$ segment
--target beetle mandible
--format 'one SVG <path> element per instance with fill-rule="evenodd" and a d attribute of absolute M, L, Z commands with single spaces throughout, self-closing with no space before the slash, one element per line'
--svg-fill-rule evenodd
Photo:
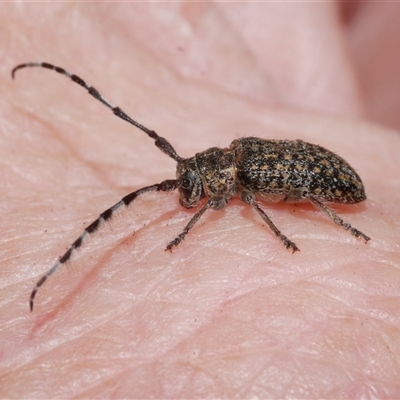
<path fill-rule="evenodd" d="M 79 248 L 87 237 L 99 229 L 102 224 L 111 218 L 117 209 L 128 206 L 139 196 L 151 191 L 168 192 L 178 189 L 182 206 L 189 209 L 198 206 L 203 198 L 208 199 L 194 215 L 180 234 L 165 247 L 167 251 L 179 245 L 205 212 L 209 209 L 219 210 L 225 207 L 233 196 L 238 195 L 242 201 L 252 206 L 286 248 L 295 252 L 300 250 L 296 244 L 284 236 L 256 201 L 257 196 L 269 202 L 299 202 L 308 201 L 326 214 L 338 225 L 349 231 L 354 236 L 369 241 L 369 237 L 343 220 L 331 209 L 325 203 L 355 204 L 366 199 L 365 190 L 361 179 L 352 167 L 342 158 L 325 148 L 299 140 L 267 140 L 254 137 L 235 139 L 228 148 L 213 147 L 188 158 L 181 158 L 167 140 L 130 117 L 119 107 L 114 106 L 95 89 L 78 76 L 69 72 L 64 69 L 45 62 L 30 62 L 17 65 L 12 71 L 13 79 L 17 70 L 28 67 L 40 67 L 52 70 L 68 77 L 74 82 L 83 87 L 96 99 L 112 110 L 115 115 L 140 129 L 153 139 L 159 149 L 177 162 L 175 179 L 166 180 L 134 191 L 100 214 L 98 218 L 87 227 L 79 237 L 49 270 L 39 279 L 30 295 L 30 310 L 33 311 L 34 299 L 38 290 L 48 278 L 70 259 L 74 251 Z"/>

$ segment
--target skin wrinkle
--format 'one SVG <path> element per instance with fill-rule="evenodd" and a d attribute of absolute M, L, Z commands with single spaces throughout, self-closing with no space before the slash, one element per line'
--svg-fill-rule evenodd
<path fill-rule="evenodd" d="M 395 149 L 399 146 L 398 134 L 361 122 L 296 111 L 257 105 L 222 89 L 235 73 L 235 63 L 228 64 L 233 75 L 220 76 L 221 86 L 209 84 L 209 76 L 176 79 L 163 53 L 176 45 L 175 33 L 156 24 L 133 24 L 129 18 L 135 5 L 73 8 L 81 17 L 74 35 L 68 35 L 70 5 L 64 4 L 55 15 L 52 7 L 36 8 L 25 5 L 23 14 L 16 6 L 6 5 L 0 16 L 10 41 L 4 44 L 6 57 L 3 68 L 1 110 L 9 122 L 2 125 L 11 135 L 2 135 L 0 158 L 10 160 L 1 166 L 8 183 L 0 204 L 3 211 L 2 230 L 8 241 L 0 246 L 2 272 L 4 287 L 0 356 L 0 395 L 22 397 L 271 397 L 358 397 L 373 393 L 378 397 L 393 397 L 398 391 L 398 365 L 391 360 L 399 352 L 398 317 L 398 227 L 392 222 L 398 219 L 398 204 L 392 200 L 397 190 Z M 87 247 L 87 252 L 72 262 L 70 268 L 51 277 L 38 296 L 37 309 L 29 316 L 27 302 L 33 283 L 75 238 L 74 233 L 127 192 L 174 176 L 173 162 L 158 151 L 145 135 L 121 123 L 81 91 L 75 90 L 49 71 L 20 74 L 15 82 L 10 80 L 10 70 L 18 61 L 52 61 L 78 74 L 130 114 L 171 141 L 181 156 L 187 157 L 214 145 L 225 147 L 235 138 L 253 135 L 269 139 L 301 139 L 324 146 L 348 160 L 366 184 L 368 199 L 364 207 L 338 208 L 338 214 L 373 237 L 366 247 L 309 206 L 262 205 L 279 228 L 301 246 L 301 255 L 288 253 L 252 212 L 233 205 L 224 212 L 209 211 L 172 255 L 163 250 L 195 212 L 181 210 L 176 193 L 143 198 L 129 213 L 122 214 Z M 145 40 L 130 40 L 139 31 L 148 37 L 162 35 L 168 44 L 154 57 Z M 141 20 L 157 22 L 158 6 L 142 6 Z M 51 129 L 29 122 L 20 114 L 30 109 Z M 56 157 L 64 157 L 68 170 L 62 170 L 51 153 L 51 142 L 61 145 Z M 219 61 L 223 55 L 197 50 L 200 59 Z M 270 32 L 278 52 L 285 32 Z M 99 189 L 87 184 L 92 173 L 102 177 Z M 103 163 L 105 158 L 108 165 L 118 166 L 114 183 Z M 333 103 L 321 101 L 321 106 L 340 104 L 340 94 L 330 92 Z M 45 23 L 56 20 L 58 28 L 49 36 Z M 262 20 L 263 8 L 250 16 L 254 24 Z M 76 326 L 89 330 L 70 340 Z M 325 285 L 309 280 L 315 274 L 325 278 Z M 46 352 L 45 348 L 64 339 L 64 344 Z M 26 280 L 12 284 L 16 272 Z M 125 23 L 116 19 L 114 13 L 126 15 Z M 14 165 L 23 173 L 15 174 L 8 167 Z M 335 286 L 337 277 L 349 285 Z M 75 146 L 83 164 L 73 155 Z M 57 116 L 58 110 L 73 122 Z M 71 149 L 63 150 L 62 139 Z M 266 104 L 277 100 L 271 95 Z M 252 69 L 246 66 L 250 80 Z"/>

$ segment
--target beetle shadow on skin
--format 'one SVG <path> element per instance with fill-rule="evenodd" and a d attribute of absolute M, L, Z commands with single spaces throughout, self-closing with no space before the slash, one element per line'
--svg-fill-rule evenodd
<path fill-rule="evenodd" d="M 288 204 L 282 203 L 283 206 L 287 207 L 290 211 L 291 216 L 298 218 L 307 219 L 313 221 L 320 221 L 325 220 L 335 225 L 333 221 L 323 212 L 309 202 L 305 202 L 303 203 L 296 203 Z M 351 220 L 351 215 L 355 215 L 359 214 L 363 212 L 367 209 L 366 201 L 354 204 L 342 204 L 336 203 L 324 202 L 324 204 L 337 214 L 337 215 L 349 223 L 348 218 L 344 218 L 345 215 L 349 215 Z"/>
<path fill-rule="evenodd" d="M 40 310 L 36 310 L 39 297 L 35 297 L 35 310 L 30 314 L 40 313 L 40 316 L 35 315 L 36 320 L 29 334 L 30 339 L 37 335 L 38 331 L 49 322 L 54 319 L 65 309 L 75 301 L 78 294 L 84 292 L 86 287 L 90 287 L 90 285 L 95 283 L 101 269 L 110 262 L 114 254 L 128 247 L 133 250 L 138 237 L 142 232 L 145 233 L 148 228 L 167 225 L 182 209 L 178 204 L 175 209 L 165 212 L 149 222 L 140 226 L 134 231 L 130 230 L 124 236 L 119 239 L 107 250 L 98 249 L 103 255 L 88 268 L 87 272 L 82 272 L 82 276 L 78 278 L 78 283 L 74 284 L 72 289 L 60 299 L 55 291 L 50 300 L 42 307 L 51 307 L 50 311 L 44 313 Z M 68 262 L 64 266 L 64 270 L 52 276 L 46 284 L 51 284 L 51 281 L 64 273 L 68 274 L 68 270 L 74 269 L 78 264 L 80 269 L 85 269 L 87 264 L 91 262 L 90 254 L 82 254 Z M 164 242 L 159 249 L 164 253 L 165 248 L 169 241 L 173 240 L 183 229 L 187 225 L 184 223 L 180 231 L 176 233 L 174 237 L 166 237 Z M 188 222 L 195 213 L 197 209 L 185 210 L 186 211 Z M 135 267 L 134 261 L 132 266 Z M 63 284 L 60 281 L 59 285 Z"/>
<path fill-rule="evenodd" d="M 306 218 L 309 212 L 316 209 L 312 204 L 308 202 L 300 203 L 286 203 L 282 201 L 280 202 L 269 202 L 257 199 L 258 204 L 273 221 L 274 223 L 278 222 L 274 220 L 282 219 L 284 215 L 289 215 L 289 220 L 292 215 L 302 213 L 301 218 Z M 240 212 L 241 216 L 247 220 L 251 220 L 253 223 L 258 224 L 265 225 L 265 223 L 251 206 L 237 199 L 236 205 L 241 205 L 241 210 Z"/>
<path fill-rule="evenodd" d="M 324 212 L 320 210 L 308 201 L 295 203 L 275 202 L 268 202 L 257 199 L 259 205 L 283 233 L 287 235 L 290 222 L 299 220 L 325 224 L 338 227 Z M 353 204 L 342 204 L 325 202 L 325 204 L 346 222 L 352 223 L 351 216 L 361 213 L 367 209 L 365 202 Z M 241 216 L 255 224 L 264 226 L 268 231 L 269 229 L 265 223 L 257 214 L 253 208 L 238 200 L 237 204 L 242 204 Z M 349 215 L 349 218 L 344 216 Z M 287 218 L 284 217 L 286 214 Z"/>
<path fill-rule="evenodd" d="M 33 338 L 43 326 L 57 317 L 64 308 L 73 303 L 79 293 L 83 292 L 86 286 L 93 284 L 98 277 L 100 269 L 104 267 L 120 249 L 128 248 L 133 249 L 140 233 L 149 228 L 160 226 L 173 225 L 178 228 L 172 237 L 165 237 L 165 243 L 161 244 L 161 251 L 164 252 L 166 246 L 175 236 L 179 235 L 198 209 L 197 207 L 192 209 L 185 209 L 177 204 L 175 208 L 161 214 L 156 218 L 140 226 L 134 231 L 129 231 L 107 250 L 98 250 L 104 254 L 78 279 L 78 283 L 61 299 L 57 298 L 57 293 L 53 294 L 51 300 L 47 302 L 46 307 L 51 307 L 51 311 L 35 315 L 35 322 L 28 337 Z M 309 203 L 295 203 L 287 204 L 283 202 L 276 203 L 258 202 L 261 206 L 279 228 L 286 232 L 287 230 L 278 219 L 279 214 L 289 215 L 289 220 L 294 217 L 298 219 L 316 221 L 320 223 L 325 219 L 327 224 L 336 225 L 322 212 Z M 252 207 L 235 197 L 223 210 L 209 210 L 199 221 L 188 235 L 189 238 L 197 229 L 205 229 L 219 219 L 227 217 L 225 211 L 227 207 L 240 205 L 240 217 L 257 225 L 265 226 L 264 221 L 260 218 Z M 327 203 L 338 215 L 356 214 L 366 209 L 365 203 L 347 205 Z M 81 270 L 87 263 L 86 258 L 90 261 L 90 254 L 83 254 L 82 256 L 67 263 L 64 268 L 68 271 L 68 266 L 79 265 Z M 183 209 L 184 218 L 179 218 L 179 223 L 173 223 L 174 219 Z M 186 244 L 182 244 L 172 251 L 175 251 Z M 55 274 L 51 279 L 56 279 L 59 274 Z M 269 232 L 268 226 L 264 228 Z M 269 215 L 272 210 L 274 215 Z M 51 284 L 51 280 L 46 283 Z"/>
<path fill-rule="evenodd" d="M 112 255 L 118 247 L 123 246 L 124 237 L 114 246 L 105 252 L 106 253 L 91 266 L 88 272 L 84 272 L 82 276 L 78 280 L 78 281 L 68 293 L 61 298 L 57 298 L 58 293 L 53 293 L 51 299 L 43 306 L 41 308 L 50 306 L 51 310 L 43 313 L 41 310 L 37 310 L 37 302 L 40 301 L 38 295 L 35 299 L 35 309 L 30 314 L 40 313 L 40 316 L 35 315 L 35 322 L 31 330 L 29 337 L 31 339 L 38 333 L 43 326 L 47 325 L 50 321 L 55 319 L 64 309 L 74 302 L 77 296 L 77 294 L 84 291 L 86 286 L 94 283 L 100 269 L 111 259 Z M 84 257 L 89 255 L 85 255 L 69 262 L 65 266 L 66 268 L 59 274 L 52 276 L 53 279 L 62 274 L 63 273 L 68 273 L 68 264 L 73 264 L 80 263 L 83 268 L 87 262 Z M 51 284 L 51 281 L 46 283 Z M 58 284 L 61 285 L 62 281 Z"/>

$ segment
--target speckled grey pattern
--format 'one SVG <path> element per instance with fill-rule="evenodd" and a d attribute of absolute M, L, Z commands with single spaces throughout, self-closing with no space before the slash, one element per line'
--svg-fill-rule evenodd
<path fill-rule="evenodd" d="M 334 222 L 350 232 L 354 237 L 362 238 L 367 242 L 370 238 L 344 221 L 327 206 L 325 202 L 352 204 L 360 202 L 366 199 L 364 187 L 360 178 L 353 168 L 342 158 L 320 146 L 297 140 L 268 140 L 252 137 L 236 139 L 225 149 L 214 147 L 198 153 L 193 157 L 179 161 L 177 167 L 177 180 L 179 184 L 180 202 L 187 209 L 199 204 L 201 198 L 208 197 L 208 201 L 188 224 L 182 234 L 168 244 L 167 249 L 177 246 L 184 238 L 207 208 L 222 209 L 235 194 L 243 201 L 251 205 L 285 246 L 294 252 L 299 250 L 296 244 L 283 235 L 257 203 L 256 198 L 271 202 L 300 202 L 309 201 L 329 216 Z"/>
<path fill-rule="evenodd" d="M 267 140 L 256 138 L 244 138 L 233 141 L 229 148 L 235 152 L 236 179 L 242 187 L 256 193 L 271 195 L 283 195 L 282 200 L 289 201 L 299 201 L 307 198 L 311 195 L 322 201 L 347 204 L 354 204 L 366 199 L 364 187 L 360 178 L 354 170 L 345 160 L 334 153 L 322 147 L 299 140 Z"/>

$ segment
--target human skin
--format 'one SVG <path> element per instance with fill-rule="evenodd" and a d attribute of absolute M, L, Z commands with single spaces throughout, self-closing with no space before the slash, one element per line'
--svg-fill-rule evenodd
<path fill-rule="evenodd" d="M 356 45 L 362 33 L 339 24 L 335 3 L 313 3 L 277 5 L 189 4 L 121 5 L 5 5 L 0 11 L 2 40 L 0 162 L 2 182 L 0 263 L 2 296 L 0 340 L 0 397 L 23 398 L 75 397 L 230 398 L 325 398 L 396 397 L 399 393 L 400 316 L 399 179 L 399 133 L 368 121 L 371 115 L 396 127 L 396 120 L 371 109 L 374 90 L 363 91 L 364 83 L 373 80 L 359 73 L 360 53 Z M 160 152 L 145 134 L 117 118 L 81 88 L 51 70 L 21 69 L 13 82 L 9 73 L 16 64 L 29 61 L 49 61 L 76 73 L 131 116 L 168 139 L 183 158 L 212 146 L 227 147 L 233 139 L 243 136 L 303 140 L 322 145 L 346 159 L 358 171 L 366 187 L 367 201 L 358 205 L 333 207 L 341 217 L 371 237 L 368 245 L 352 236 L 309 205 L 262 204 L 270 218 L 302 251 L 293 254 L 285 249 L 250 207 L 235 199 L 222 211 L 208 211 L 182 244 L 170 253 L 163 249 L 180 232 L 197 210 L 184 210 L 178 203 L 178 193 L 144 195 L 86 243 L 81 252 L 39 289 L 32 314 L 27 304 L 34 285 L 96 216 L 132 190 L 175 177 L 175 162 Z"/>

